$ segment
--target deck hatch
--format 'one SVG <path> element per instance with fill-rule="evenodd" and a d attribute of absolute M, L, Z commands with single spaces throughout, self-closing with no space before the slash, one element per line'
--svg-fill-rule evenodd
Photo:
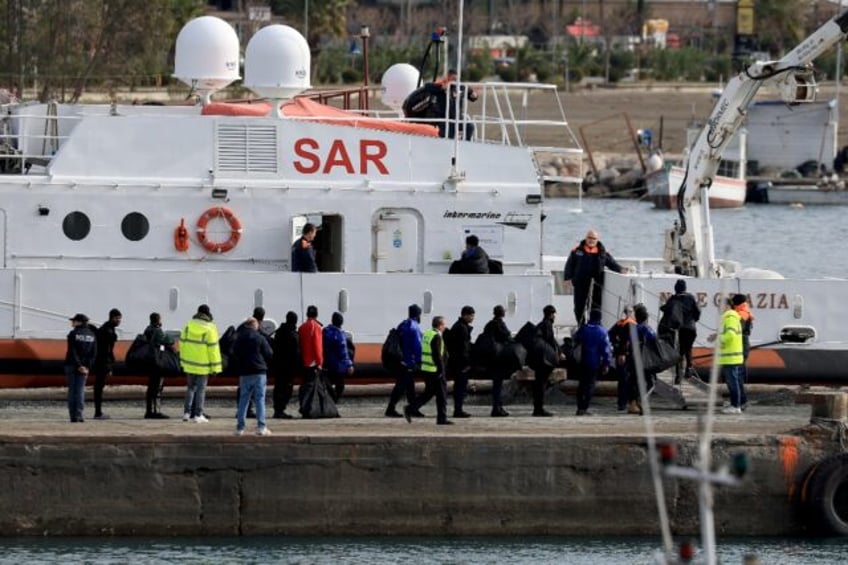
<path fill-rule="evenodd" d="M 278 169 L 277 152 L 277 128 L 273 125 L 260 125 L 243 124 L 239 125 L 218 125 L 217 130 L 217 153 L 216 158 L 218 171 L 223 172 L 252 173 L 277 173 Z"/>

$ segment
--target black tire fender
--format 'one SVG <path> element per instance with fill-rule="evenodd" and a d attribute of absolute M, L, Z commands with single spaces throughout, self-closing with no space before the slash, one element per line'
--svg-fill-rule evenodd
<path fill-rule="evenodd" d="M 823 460 L 812 467 L 803 483 L 801 493 L 801 500 L 811 533 L 818 535 L 831 536 L 848 536 L 848 454 L 840 454 Z"/>

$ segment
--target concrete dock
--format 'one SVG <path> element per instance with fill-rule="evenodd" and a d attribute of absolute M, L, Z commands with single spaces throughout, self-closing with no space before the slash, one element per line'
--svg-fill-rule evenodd
<path fill-rule="evenodd" d="M 423 409 L 431 417 L 408 422 L 384 417 L 385 397 L 350 397 L 340 405 L 341 418 L 330 420 L 268 420 L 271 437 L 235 436 L 234 398 L 210 398 L 206 410 L 213 419 L 205 425 L 181 421 L 180 390 L 164 402 L 171 420 L 144 420 L 141 390 L 107 390 L 105 409 L 112 419 L 95 422 L 92 403 L 86 402 L 86 423 L 70 424 L 62 390 L 44 393 L 0 392 L 0 524 L 3 535 L 525 535 L 652 535 L 659 531 L 642 417 L 617 413 L 613 397 L 598 397 L 591 417 L 575 417 L 574 399 L 554 390 L 549 396 L 553 418 L 532 418 L 530 404 L 516 399 L 509 418 L 490 418 L 486 395 L 471 400 L 466 409 L 474 415 L 451 426 L 436 426 L 432 402 Z M 748 454 L 752 467 L 741 486 L 716 489 L 716 527 L 720 535 L 795 535 L 804 531 L 792 499 L 809 466 L 840 449 L 830 429 L 810 423 L 811 406 L 795 403 L 799 390 L 784 387 L 753 392 L 749 409 L 740 416 L 719 415 L 715 424 L 714 459 L 718 465 L 739 451 Z M 657 405 L 653 417 L 659 440 L 677 442 L 680 464 L 689 464 L 696 452 L 698 409 L 678 410 Z M 697 534 L 698 524 L 695 484 L 667 477 L 664 481 L 674 533 Z"/>

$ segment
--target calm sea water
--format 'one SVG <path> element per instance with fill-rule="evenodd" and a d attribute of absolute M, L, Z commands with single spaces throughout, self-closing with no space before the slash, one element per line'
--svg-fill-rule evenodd
<path fill-rule="evenodd" d="M 848 206 L 812 206 L 797 208 L 781 205 L 750 205 L 739 209 L 715 210 L 711 212 L 717 257 L 739 261 L 746 267 L 755 267 L 774 270 L 789 278 L 846 277 L 848 261 L 848 218 Z M 665 230 L 671 227 L 677 216 L 676 211 L 654 209 L 651 203 L 632 200 L 583 198 L 581 214 L 572 211 L 579 206 L 577 199 L 548 199 L 545 203 L 547 218 L 544 225 L 544 249 L 547 254 L 564 255 L 580 241 L 590 227 L 600 231 L 601 239 L 614 256 L 658 257 L 662 255 Z"/>
<path fill-rule="evenodd" d="M 487 564 L 491 563 L 600 565 L 611 564 L 650 564 L 659 539 L 637 538 L 592 539 L 580 538 L 465 538 L 460 539 L 342 538 L 335 539 L 262 538 L 145 539 L 111 538 L 107 539 L 53 538 L 0 540 L 0 565 L 61 563 L 108 564 L 141 563 L 148 565 L 179 563 L 200 564 L 340 564 L 369 565 L 379 563 L 452 564 Z M 844 563 L 848 550 L 848 540 L 757 539 L 721 541 L 718 555 L 723 565 L 741 564 L 746 554 L 756 554 L 763 565 L 827 565 Z"/>

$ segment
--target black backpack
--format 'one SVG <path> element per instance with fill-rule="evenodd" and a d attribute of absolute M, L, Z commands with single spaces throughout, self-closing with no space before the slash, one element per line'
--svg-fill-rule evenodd
<path fill-rule="evenodd" d="M 403 352 L 401 342 L 401 337 L 400 326 L 390 330 L 382 346 L 381 355 L 381 361 L 384 368 L 389 371 L 398 371 L 402 369 L 403 365 Z"/>
<path fill-rule="evenodd" d="M 230 325 L 221 336 L 219 339 L 219 345 L 222 361 L 222 375 L 238 376 L 235 373 L 235 359 L 233 354 L 233 350 L 237 332 L 235 327 Z"/>
<path fill-rule="evenodd" d="M 519 330 L 515 337 L 515 341 L 521 344 L 529 353 L 533 348 L 534 343 L 539 331 L 534 323 L 528 321 Z"/>

